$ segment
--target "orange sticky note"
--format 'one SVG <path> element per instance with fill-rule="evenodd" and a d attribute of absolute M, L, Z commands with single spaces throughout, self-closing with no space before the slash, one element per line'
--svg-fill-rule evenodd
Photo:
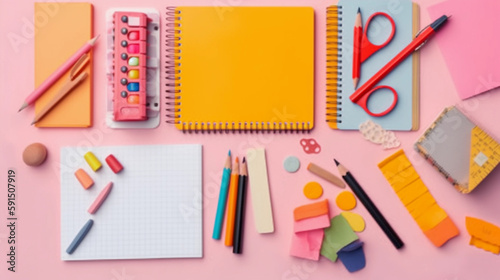
<path fill-rule="evenodd" d="M 84 44 L 93 37 L 93 9 L 91 3 L 67 3 L 51 2 L 43 3 L 35 3 L 35 15 L 44 16 L 48 19 L 44 22 L 43 28 L 38 28 L 35 34 L 35 75 L 34 79 L 36 88 L 43 82 Z M 38 127 L 88 127 L 92 125 L 92 51 L 89 51 L 90 59 L 88 65 L 82 69 L 90 75 L 56 105 L 46 116 L 34 125 Z M 67 81 L 70 73 L 67 72 L 35 102 L 35 114 L 41 111 L 52 99 Z"/>
<path fill-rule="evenodd" d="M 471 236 L 470 245 L 473 245 L 477 247 L 496 254 L 500 254 L 500 227 L 487 222 L 480 219 L 470 217 L 466 217 L 466 226 L 467 230 Z"/>
<path fill-rule="evenodd" d="M 435 246 L 440 247 L 450 239 L 458 235 L 459 231 L 453 221 L 448 216 L 441 221 L 438 225 L 431 229 L 424 231 L 424 233 L 427 237 Z"/>
<path fill-rule="evenodd" d="M 297 221 L 308 218 L 315 217 L 325 214 L 329 213 L 328 201 L 326 198 L 325 200 L 318 202 L 301 206 L 296 208 L 294 211 L 294 217 L 295 221 Z"/>

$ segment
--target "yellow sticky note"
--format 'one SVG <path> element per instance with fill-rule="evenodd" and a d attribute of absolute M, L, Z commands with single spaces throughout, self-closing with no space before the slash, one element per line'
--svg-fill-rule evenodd
<path fill-rule="evenodd" d="M 394 176 L 388 180 L 396 193 L 409 184 L 419 178 L 418 174 L 412 166 L 411 166 L 407 168 L 398 173 Z"/>
<path fill-rule="evenodd" d="M 416 220 L 417 223 L 422 230 L 423 231 L 429 230 L 433 228 L 448 216 L 447 215 L 446 212 L 437 204 L 435 204 L 429 208 L 418 218 Z"/>
<path fill-rule="evenodd" d="M 391 156 L 386 159 L 380 163 L 378 165 L 380 169 L 386 178 L 388 180 L 395 176 L 400 172 L 411 166 L 411 164 L 405 155 L 403 150 L 399 150 Z"/>
<path fill-rule="evenodd" d="M 429 192 L 426 192 L 414 201 L 407 205 L 407 209 L 410 213 L 414 219 L 416 219 L 422 215 L 428 208 L 437 203 L 433 197 Z"/>
<path fill-rule="evenodd" d="M 421 179 L 417 179 L 404 188 L 398 192 L 397 193 L 398 196 L 403 204 L 406 206 L 428 191 L 427 187 L 424 184 Z"/>
<path fill-rule="evenodd" d="M 400 150 L 378 164 L 380 169 L 400 199 L 426 236 L 435 246 L 439 247 L 458 234 L 458 230 L 453 222 L 446 213 L 437 203 L 406 156 L 403 150 Z"/>

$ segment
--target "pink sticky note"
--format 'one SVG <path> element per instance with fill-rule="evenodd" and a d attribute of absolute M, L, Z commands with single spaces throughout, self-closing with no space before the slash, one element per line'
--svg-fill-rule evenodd
<path fill-rule="evenodd" d="M 328 214 L 324 214 L 324 215 L 319 216 L 301 220 L 297 221 L 294 221 L 294 232 L 298 232 L 309 231 L 313 230 L 326 228 L 330 226 L 330 219 Z"/>
<path fill-rule="evenodd" d="M 477 5 L 468 0 L 454 0 L 450 1 L 444 1 L 429 7 L 428 10 L 432 20 L 444 15 L 453 16 L 439 31 L 439 35 L 432 39 L 433 43 L 439 45 L 442 54 L 453 79 L 458 95 L 462 100 L 478 94 L 500 86 L 500 72 L 498 68 L 500 57 L 498 53 L 500 46 L 500 36 L 491 36 L 497 32 L 500 21 L 498 14 L 500 7 L 500 1 L 482 1 Z"/>
<path fill-rule="evenodd" d="M 290 255 L 297 257 L 302 258 L 313 260 L 318 260 L 320 255 L 320 251 L 322 244 L 324 233 L 323 229 L 316 229 L 318 230 L 307 231 L 295 233 L 292 238 L 292 243 L 290 253 Z"/>

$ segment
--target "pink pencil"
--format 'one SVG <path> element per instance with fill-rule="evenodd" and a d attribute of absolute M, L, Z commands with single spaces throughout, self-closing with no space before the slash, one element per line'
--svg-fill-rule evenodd
<path fill-rule="evenodd" d="M 18 112 L 22 110 L 33 103 L 49 88 L 64 74 L 71 68 L 82 55 L 90 51 L 99 37 L 98 35 L 84 44 L 80 49 L 63 64 L 54 72 L 36 89 L 26 98 L 22 106 Z"/>

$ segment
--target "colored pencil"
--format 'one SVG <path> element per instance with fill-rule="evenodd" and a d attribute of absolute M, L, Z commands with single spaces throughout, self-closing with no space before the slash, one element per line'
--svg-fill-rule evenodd
<path fill-rule="evenodd" d="M 362 22 L 360 9 L 358 6 L 357 14 L 355 20 L 354 29 L 353 52 L 353 56 L 352 75 L 354 88 L 355 90 L 357 86 L 359 81 L 360 76 L 361 60 L 361 52 L 362 30 Z"/>
<path fill-rule="evenodd" d="M 226 225 L 225 246 L 233 246 L 234 223 L 235 219 L 235 215 L 237 199 L 238 190 L 239 170 L 239 161 L 237 156 L 235 162 L 232 172 L 229 191 L 229 197 L 227 209 L 226 220 Z"/>
<path fill-rule="evenodd" d="M 449 17 L 445 15 L 443 15 L 426 27 L 422 29 L 414 39 L 402 50 L 397 54 L 385 65 L 353 93 L 348 98 L 354 103 L 363 104 L 364 96 L 370 92 L 379 82 L 402 62 L 411 54 L 419 50 L 436 32 L 442 28 L 447 21 Z M 363 108 L 368 111 L 365 103 Z"/>
<path fill-rule="evenodd" d="M 224 166 L 221 184 L 218 202 L 216 215 L 214 225 L 212 238 L 218 240 L 221 238 L 221 235 L 224 217 L 226 206 L 229 187 L 230 178 L 231 174 L 231 151 L 229 150 Z"/>
<path fill-rule="evenodd" d="M 44 107 L 41 111 L 36 114 L 34 119 L 31 125 L 32 125 L 39 121 L 48 113 L 65 97 L 75 88 L 82 82 L 86 79 L 88 75 L 86 72 L 80 73 L 83 69 L 89 62 L 88 54 L 83 54 L 81 58 L 75 64 L 71 70 L 70 75 L 68 80 L 62 87 L 59 91 Z"/>
<path fill-rule="evenodd" d="M 91 50 L 99 37 L 99 35 L 88 41 L 78 50 L 66 61 L 55 71 L 37 88 L 25 99 L 25 101 L 21 107 L 18 112 L 22 110 L 33 103 L 62 76 L 80 59 L 80 57 Z"/>
<path fill-rule="evenodd" d="M 334 160 L 340 173 L 347 184 L 362 203 L 377 223 L 382 229 L 386 235 L 397 249 L 399 249 L 404 246 L 404 244 L 397 234 L 383 216 L 359 184 L 348 170 L 336 160 Z"/>
<path fill-rule="evenodd" d="M 241 254 L 242 252 L 243 232 L 245 211 L 246 199 L 247 177 L 248 175 L 246 163 L 246 159 L 244 157 L 240 168 L 239 182 L 235 222 L 234 231 L 233 253 L 237 254 Z"/>

